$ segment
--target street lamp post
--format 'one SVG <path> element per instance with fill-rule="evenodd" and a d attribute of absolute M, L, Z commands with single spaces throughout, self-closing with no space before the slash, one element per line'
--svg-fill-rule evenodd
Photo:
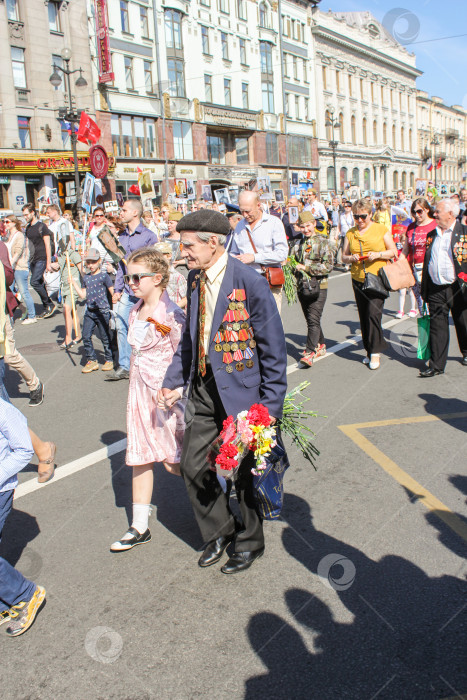
<path fill-rule="evenodd" d="M 63 82 L 59 70 L 65 77 L 68 106 L 63 109 L 59 110 L 59 115 L 70 123 L 71 139 L 74 167 L 74 173 L 76 196 L 76 203 L 79 207 L 80 191 L 80 184 L 78 164 L 77 145 L 77 137 L 75 131 L 75 124 L 79 122 L 80 114 L 73 106 L 73 99 L 71 89 L 71 81 L 70 76 L 75 73 L 79 72 L 79 76 L 75 82 L 76 88 L 86 88 L 87 82 L 83 76 L 81 68 L 70 70 L 71 49 L 65 47 L 61 52 L 61 56 L 65 64 L 64 68 L 53 63 L 53 72 L 49 79 L 50 83 L 56 88 Z"/>
<path fill-rule="evenodd" d="M 432 162 L 434 170 L 434 183 L 436 189 L 437 183 L 437 166 L 435 154 L 435 150 L 436 146 L 440 144 L 439 137 L 437 132 L 433 132 L 433 135 L 430 143 L 433 147 L 432 154 Z"/>
<path fill-rule="evenodd" d="M 336 153 L 337 147 L 339 142 L 335 138 L 335 129 L 341 128 L 341 124 L 338 119 L 334 118 L 334 107 L 330 107 L 327 112 L 330 114 L 330 117 L 326 118 L 325 125 L 327 127 L 331 127 L 332 131 L 332 137 L 330 141 L 329 140 L 329 145 L 332 150 L 333 159 L 334 181 L 334 185 L 335 195 L 337 195 L 337 181 L 336 158 Z"/>

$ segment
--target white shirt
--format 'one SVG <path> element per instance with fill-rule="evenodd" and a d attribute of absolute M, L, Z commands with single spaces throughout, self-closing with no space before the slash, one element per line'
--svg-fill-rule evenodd
<path fill-rule="evenodd" d="M 307 211 L 311 211 L 311 212 L 315 218 L 322 218 L 327 219 L 327 212 L 325 207 L 323 203 L 317 200 L 316 200 L 311 204 L 309 203 L 305 205 L 304 210 Z"/>
<path fill-rule="evenodd" d="M 342 213 L 340 216 L 340 235 L 341 237 L 345 236 L 348 230 L 355 225 L 353 216 L 352 211 L 348 213 Z"/>
<path fill-rule="evenodd" d="M 47 227 L 52 231 L 54 238 L 54 242 L 56 250 L 59 241 L 67 236 L 71 236 L 74 230 L 71 222 L 63 217 L 61 217 L 56 221 L 51 220 Z"/>
<path fill-rule="evenodd" d="M 232 239 L 232 243 L 230 251 L 232 255 L 249 254 L 254 254 L 254 262 L 250 265 L 261 274 L 261 266 L 278 266 L 287 259 L 288 253 L 288 249 L 287 240 L 283 223 L 278 217 L 264 213 L 259 221 L 251 228 L 246 219 L 242 219 L 236 226 Z M 250 241 L 247 231 L 249 231 L 257 251 L 255 254 Z"/>
<path fill-rule="evenodd" d="M 437 234 L 432 245 L 431 256 L 428 268 L 428 272 L 433 283 L 439 285 L 444 285 L 454 283 L 456 276 L 452 252 L 452 233 L 455 222 L 452 227 L 442 231 L 438 226 L 436 232 Z"/>
<path fill-rule="evenodd" d="M 228 261 L 228 256 L 225 251 L 214 265 L 213 265 L 205 271 L 206 275 L 205 300 L 206 304 L 205 323 L 203 344 L 205 349 L 206 355 L 208 351 L 214 313 L 222 283 L 225 273 Z"/>

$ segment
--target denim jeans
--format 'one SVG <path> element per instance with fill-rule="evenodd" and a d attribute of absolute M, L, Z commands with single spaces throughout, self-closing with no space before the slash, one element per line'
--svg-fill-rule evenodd
<path fill-rule="evenodd" d="M 36 584 L 27 579 L 6 560 L 0 557 L 0 612 L 7 610 L 16 604 L 22 601 L 29 601 L 32 597 L 36 588 Z M 0 540 L 6 519 L 11 510 L 13 499 L 14 490 L 8 490 L 10 491 L 0 492 Z"/>
<path fill-rule="evenodd" d="M 128 322 L 131 309 L 135 303 L 139 301 L 138 297 L 131 296 L 126 292 L 124 291 L 116 308 L 116 317 L 117 337 L 119 356 L 119 367 L 129 371 L 130 367 L 131 347 L 128 342 L 127 338 L 128 332 Z"/>
<path fill-rule="evenodd" d="M 4 400 L 10 402 L 9 397 L 4 383 L 5 369 L 5 363 L 3 358 L 0 358 L 0 398 L 4 399 Z"/>
<path fill-rule="evenodd" d="M 29 270 L 15 270 L 14 276 L 17 287 L 23 299 L 26 306 L 28 318 L 34 319 L 36 314 L 34 303 L 31 295 L 29 289 L 28 284 Z"/>
<path fill-rule="evenodd" d="M 31 280 L 30 280 L 32 288 L 36 291 L 40 298 L 44 308 L 45 309 L 52 304 L 51 300 L 46 289 L 43 277 L 47 264 L 45 260 L 41 260 L 30 263 L 31 276 Z"/>
<path fill-rule="evenodd" d="M 110 316 L 110 311 L 102 311 L 98 309 L 89 309 L 87 308 L 84 315 L 82 331 L 83 343 L 87 360 L 91 360 L 95 361 L 97 359 L 94 347 L 92 341 L 92 334 L 96 329 L 103 345 L 105 360 L 112 361 L 111 339 L 109 326 Z"/>

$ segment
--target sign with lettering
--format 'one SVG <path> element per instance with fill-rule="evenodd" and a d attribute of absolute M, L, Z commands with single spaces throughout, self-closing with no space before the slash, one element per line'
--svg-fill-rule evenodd
<path fill-rule="evenodd" d="M 74 171 L 74 158 L 68 150 L 63 152 L 39 153 L 32 153 L 21 157 L 7 155 L 5 158 L 0 152 L 0 173 L 13 173 L 17 174 L 26 173 L 38 173 L 40 174 L 49 172 L 58 173 L 68 173 Z M 90 157 L 88 152 L 78 152 L 78 170 L 82 172 L 86 172 L 90 170 Z M 114 169 L 116 161 L 113 155 L 106 154 L 109 165 L 109 169 Z"/>
<path fill-rule="evenodd" d="M 256 119 L 255 115 L 246 114 L 242 111 L 237 112 L 237 111 L 213 107 L 204 106 L 205 121 L 220 125 L 231 126 L 247 129 L 256 129 Z"/>
<path fill-rule="evenodd" d="M 95 12 L 96 34 L 98 61 L 99 75 L 99 83 L 108 83 L 114 81 L 114 74 L 112 70 L 112 66 L 109 39 L 109 32 L 107 10 L 107 0 L 95 0 Z"/>

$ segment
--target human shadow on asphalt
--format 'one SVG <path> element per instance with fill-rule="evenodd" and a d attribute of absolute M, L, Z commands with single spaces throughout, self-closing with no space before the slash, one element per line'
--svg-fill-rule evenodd
<path fill-rule="evenodd" d="M 13 567 L 17 564 L 23 552 L 31 541 L 35 539 L 40 533 L 40 529 L 36 518 L 30 514 L 13 507 L 6 521 L 2 535 L 2 541 L 0 545 L 0 556 L 3 556 Z M 34 558 L 32 551 L 30 558 Z M 29 577 L 29 573 L 24 572 Z M 38 553 L 35 558 L 39 557 Z"/>
<path fill-rule="evenodd" d="M 428 414 L 435 415 L 441 420 L 451 426 L 463 432 L 467 432 L 467 402 L 456 398 L 444 398 L 435 394 L 427 393 L 423 393 L 418 395 L 425 403 L 424 409 Z M 465 417 L 450 417 L 445 414 L 452 414 L 454 413 L 465 413 Z"/>
<path fill-rule="evenodd" d="M 194 549 L 198 549 L 201 543 L 201 539 L 184 483 L 182 478 L 168 473 L 162 464 L 155 464 L 154 469 L 154 488 L 151 502 L 154 507 L 152 517 L 156 516 L 161 525 Z M 116 507 L 125 509 L 129 526 L 132 521 L 132 469 L 125 464 L 125 451 L 110 456 L 111 481 L 114 494 Z M 126 437 L 126 432 L 114 430 L 101 434 L 101 440 L 104 444 L 109 445 Z"/>
<path fill-rule="evenodd" d="M 283 519 L 287 525 L 283 532 L 283 542 L 286 552 L 310 571 L 310 591 L 290 587 L 285 593 L 285 600 L 293 620 L 282 618 L 266 610 L 251 616 L 247 630 L 250 643 L 269 671 L 246 681 L 244 700 L 303 698 L 307 700 L 346 700 L 410 698 L 414 700 L 433 700 L 465 690 L 467 683 L 466 643 L 467 631 L 462 613 L 467 598 L 465 582 L 452 576 L 429 577 L 422 568 L 402 557 L 389 554 L 375 561 L 358 549 L 315 528 L 308 503 L 300 497 L 288 494 L 284 501 Z M 351 615 L 351 619 L 342 621 L 348 615 L 338 611 L 343 605 Z M 335 599 L 332 609 L 322 599 Z M 366 523 L 362 514 L 362 529 Z"/>

